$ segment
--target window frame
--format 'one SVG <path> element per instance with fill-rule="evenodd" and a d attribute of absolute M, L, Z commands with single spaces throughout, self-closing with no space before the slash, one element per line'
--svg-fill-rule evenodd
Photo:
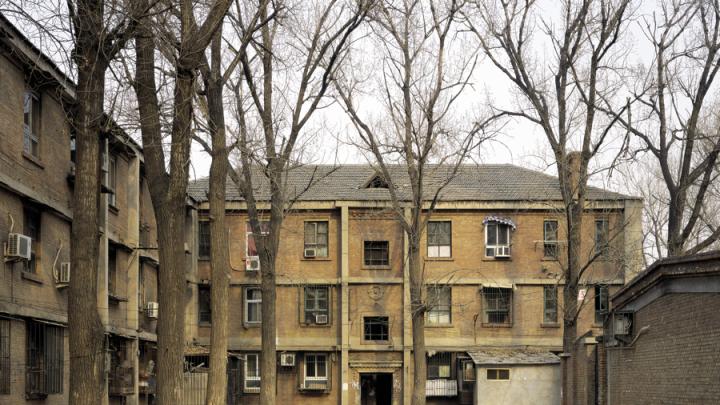
<path fill-rule="evenodd" d="M 439 220 L 428 221 L 427 225 L 426 240 L 426 254 L 428 258 L 434 259 L 453 258 L 452 245 L 452 221 L 448 220 Z M 431 228 L 439 226 L 441 224 L 447 224 L 448 228 L 448 232 L 447 236 L 448 240 L 447 244 L 440 243 L 436 240 L 437 236 L 435 235 L 445 236 L 438 232 L 436 228 L 433 233 L 430 232 Z M 442 254 L 442 250 L 445 246 L 449 252 L 445 255 Z M 431 252 L 432 247 L 436 249 L 436 252 Z"/>
<path fill-rule="evenodd" d="M 41 115 L 42 110 L 41 103 L 41 99 L 39 94 L 29 89 L 25 89 L 23 96 L 23 153 L 36 159 L 40 160 L 41 136 L 41 124 L 42 120 Z M 27 113 L 28 99 L 32 100 L 29 106 L 30 110 L 29 114 Z M 26 123 L 26 117 L 29 117 L 30 123 Z"/>
<path fill-rule="evenodd" d="M 117 290 L 117 249 L 113 246 L 108 246 L 107 261 L 107 270 L 106 274 L 107 278 L 107 292 L 108 296 L 114 297 L 118 297 Z"/>
<path fill-rule="evenodd" d="M 107 156 L 107 172 L 105 173 L 106 179 L 105 184 L 109 191 L 107 194 L 108 205 L 113 208 L 116 208 L 117 204 L 116 190 L 117 188 L 117 165 L 118 159 L 117 155 L 113 154 L 109 152 L 104 156 Z"/>
<path fill-rule="evenodd" d="M 489 221 L 485 226 L 484 233 L 485 235 L 484 254 L 486 258 L 496 258 L 496 249 L 500 247 L 508 247 L 511 257 L 512 253 L 512 247 L 511 249 L 512 242 L 511 235 L 512 227 L 509 225 L 501 222 L 493 221 Z M 489 234 L 489 229 L 492 225 L 495 227 L 495 244 L 490 244 L 488 238 Z M 500 229 L 502 228 L 506 230 L 506 244 L 499 243 L 500 237 Z M 492 254 L 488 256 L 488 252 L 492 249 Z"/>
<path fill-rule="evenodd" d="M 26 363 L 25 368 L 25 391 L 27 399 L 42 399 L 51 394 L 59 394 L 63 392 L 64 386 L 64 328 L 37 321 L 25 320 L 26 333 L 25 342 Z M 37 389 L 32 390 L 33 386 Z"/>
<path fill-rule="evenodd" d="M 390 317 L 386 315 L 370 315 L 366 316 L 363 316 L 363 342 L 370 343 L 386 343 L 390 341 Z M 368 339 L 368 326 L 376 325 L 380 325 L 381 328 L 384 322 L 385 329 L 385 339 Z M 373 324 L 372 325 L 368 325 L 368 320 L 372 320 Z M 380 331 L 379 335 L 381 338 L 384 334 Z M 374 333 L 370 333 L 371 336 Z"/>
<path fill-rule="evenodd" d="M 246 258 L 259 257 L 259 252 L 257 252 L 257 246 L 254 239 L 254 234 L 250 225 L 250 221 L 246 221 L 246 229 L 245 250 L 245 254 Z M 269 227 L 270 223 L 269 221 L 261 220 L 260 222 L 261 232 L 261 236 L 269 235 Z M 250 242 L 251 238 L 255 247 L 256 252 L 255 256 L 250 254 Z"/>
<path fill-rule="evenodd" d="M 311 259 L 316 258 L 325 258 L 329 257 L 329 220 L 308 220 L 304 221 L 303 250 L 303 258 Z M 319 238 L 322 233 L 318 232 L 320 227 L 319 225 L 325 223 L 325 241 L 324 245 L 318 242 Z M 314 237 L 315 243 L 308 243 L 308 225 L 314 226 Z M 304 255 L 304 249 L 315 249 L 316 251 L 315 257 L 309 258 Z M 324 254 L 318 254 L 319 249 L 324 249 Z"/>
<path fill-rule="evenodd" d="M 482 291 L 483 319 L 483 325 L 491 327 L 512 327 L 513 323 L 513 288 L 493 287 L 483 287 Z M 506 322 L 495 322 L 491 321 L 490 313 L 498 314 L 496 313 L 506 312 Z M 507 291 L 507 301 L 504 309 L 498 306 L 503 298 L 503 291 Z M 491 308 L 490 302 L 494 302 L 493 308 Z M 492 297 L 490 293 L 494 294 Z"/>
<path fill-rule="evenodd" d="M 262 291 L 260 287 L 245 287 L 244 290 L 243 295 L 244 323 L 247 325 L 260 325 L 262 322 Z M 249 320 L 249 316 L 250 312 L 249 309 L 251 304 L 255 305 L 259 305 L 259 319 L 255 321 Z M 249 299 L 248 295 L 250 291 L 260 291 L 260 298 Z"/>
<path fill-rule="evenodd" d="M 610 222 L 608 218 L 596 218 L 594 222 L 595 226 L 594 246 L 593 251 L 598 257 L 600 259 L 606 258 L 609 254 L 610 246 Z M 601 229 L 598 225 L 603 224 Z"/>
<path fill-rule="evenodd" d="M 328 382 L 329 378 L 329 357 L 327 353 L 306 353 L 304 356 L 304 362 L 303 381 L 306 382 L 306 381 L 319 382 L 321 381 Z M 324 364 L 325 376 L 321 377 L 317 376 L 318 372 L 317 359 L 321 357 L 324 358 Z M 308 376 L 308 365 L 310 362 L 310 358 L 314 358 L 313 365 L 314 363 L 315 376 Z"/>
<path fill-rule="evenodd" d="M 246 393 L 259 393 L 260 391 L 261 380 L 260 363 L 260 353 L 245 353 L 245 360 L 243 366 L 243 391 Z M 254 376 L 249 376 L 249 372 L 248 365 L 249 363 L 248 358 L 253 356 L 255 359 L 255 363 Z M 258 387 L 248 386 L 248 381 L 258 381 Z"/>
<path fill-rule="evenodd" d="M 448 380 L 453 379 L 452 370 L 452 354 L 449 352 L 437 352 L 433 355 L 427 357 L 427 380 Z M 441 375 L 441 367 L 446 367 L 447 375 Z"/>
<path fill-rule="evenodd" d="M 552 325 L 558 323 L 558 290 L 557 285 L 544 285 L 543 288 L 543 323 Z M 554 308 L 549 308 L 548 305 L 550 303 L 554 303 Z M 552 293 L 553 297 L 548 297 L 548 293 Z M 554 314 L 554 316 L 549 316 L 550 314 Z"/>
<path fill-rule="evenodd" d="M 387 240 L 363 240 L 363 267 L 368 268 L 390 268 L 390 242 Z M 368 259 L 368 249 L 372 252 L 378 252 L 382 255 L 383 251 L 385 254 L 385 258 L 381 257 L 378 259 L 372 258 Z M 377 247 L 373 248 L 372 245 L 369 249 L 368 244 L 384 244 L 385 247 Z M 380 263 L 368 263 L 368 260 L 378 261 Z"/>
<path fill-rule="evenodd" d="M 472 359 L 459 359 L 460 364 L 460 368 L 461 380 L 464 382 L 470 382 L 474 383 L 477 379 L 477 372 L 475 364 Z M 470 364 L 472 371 L 472 378 L 467 378 L 465 366 Z"/>
<path fill-rule="evenodd" d="M 211 252 L 211 243 L 210 220 L 198 220 L 198 258 L 202 260 L 206 260 L 210 258 Z"/>
<path fill-rule="evenodd" d="M 594 291 L 595 295 L 594 300 L 594 324 L 603 324 L 604 316 L 608 313 L 609 307 L 609 286 L 602 284 L 596 284 L 594 287 Z"/>
<path fill-rule="evenodd" d="M 559 255 L 559 221 L 555 219 L 545 219 L 543 222 L 543 258 L 557 260 Z M 555 227 L 554 232 L 554 239 L 548 239 L 548 225 L 553 223 Z"/>
<path fill-rule="evenodd" d="M 208 284 L 198 284 L 198 325 L 212 325 L 212 311 L 211 286 Z M 203 310 L 203 304 L 206 300 L 207 306 L 206 310 Z M 203 313 L 207 314 L 205 319 L 203 319 Z"/>
<path fill-rule="evenodd" d="M 40 250 L 42 227 L 42 211 L 34 206 L 25 205 L 23 208 L 23 234 L 31 238 L 31 256 L 30 260 L 26 260 L 23 265 L 23 271 L 27 273 L 38 275 Z"/>
<path fill-rule="evenodd" d="M 452 325 L 452 287 L 448 285 L 431 285 L 426 287 L 426 300 L 428 303 L 429 307 L 426 313 L 426 324 L 433 326 L 447 326 Z M 447 294 L 447 303 L 441 303 L 431 304 L 431 294 L 439 301 L 440 299 L 444 299 L 444 297 L 437 298 L 439 293 L 442 294 Z M 443 315 L 447 315 L 447 322 L 442 322 L 441 320 Z"/>
<path fill-rule="evenodd" d="M 486 371 L 486 380 L 491 381 L 510 381 L 510 368 L 487 368 Z M 502 374 L 505 374 L 507 377 L 503 378 Z M 491 374 L 494 374 L 494 377 L 491 378 Z"/>
<path fill-rule="evenodd" d="M 309 325 L 327 326 L 331 324 L 330 309 L 331 302 L 330 295 L 330 287 L 326 285 L 308 285 L 303 288 L 303 310 L 304 324 Z M 321 300 L 316 295 L 312 301 L 314 304 L 312 309 L 308 307 L 308 290 L 314 290 L 316 291 L 325 290 L 325 296 L 326 308 L 324 309 L 319 308 Z M 318 314 L 327 316 L 329 321 L 325 324 L 317 324 L 314 319 L 314 315 L 318 315 Z M 313 318 L 308 317 L 309 313 L 313 315 Z"/>

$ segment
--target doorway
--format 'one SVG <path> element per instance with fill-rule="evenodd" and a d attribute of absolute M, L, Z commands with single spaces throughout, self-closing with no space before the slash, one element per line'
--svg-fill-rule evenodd
<path fill-rule="evenodd" d="M 393 373 L 360 373 L 361 395 L 361 405 L 392 405 L 393 379 Z"/>

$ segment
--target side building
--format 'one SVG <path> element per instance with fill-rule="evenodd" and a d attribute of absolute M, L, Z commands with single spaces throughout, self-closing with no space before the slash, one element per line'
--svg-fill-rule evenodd
<path fill-rule="evenodd" d="M 426 321 L 428 380 L 426 386 L 428 404 L 494 404 L 512 398 L 511 403 L 558 404 L 560 392 L 560 356 L 562 349 L 562 258 L 566 248 L 564 221 L 557 178 L 511 165 L 463 166 L 443 192 L 421 243 L 429 308 Z M 394 216 L 386 183 L 368 164 L 337 166 L 306 166 L 292 170 L 286 179 L 293 204 L 283 224 L 277 266 L 278 396 L 282 402 L 302 404 L 409 404 L 412 380 L 412 343 L 409 281 L 406 260 L 408 238 Z M 582 255 L 597 258 L 583 275 L 576 360 L 579 371 L 577 403 L 596 403 L 596 339 L 601 333 L 609 297 L 636 272 L 641 261 L 640 200 L 592 187 L 585 208 Z M 227 218 L 231 268 L 229 362 L 230 372 L 229 403 L 258 403 L 261 305 L 259 265 L 244 202 L 232 183 L 228 181 Z M 207 178 L 191 182 L 189 193 L 198 203 L 196 289 L 190 307 L 194 347 L 188 354 L 194 363 L 207 365 L 207 356 L 202 354 L 211 340 L 210 280 Z M 255 180 L 260 208 L 267 210 L 268 189 L 266 180 L 258 173 Z M 431 169 L 428 184 L 442 184 L 449 170 L 442 166 Z M 399 195 L 408 195 L 406 183 L 398 188 Z M 394 168 L 399 176 L 403 168 Z"/>
<path fill-rule="evenodd" d="M 0 240 L 4 262 L 0 273 L 0 404 L 68 404 L 69 364 L 67 321 L 68 284 L 72 277 L 70 262 L 74 152 L 73 130 L 70 124 L 75 96 L 75 85 L 0 13 Z M 157 308 L 157 274 L 158 268 L 155 221 L 143 169 L 142 151 L 138 145 L 107 122 L 107 133 L 97 134 L 102 140 L 103 181 L 101 203 L 97 306 L 106 334 L 106 371 L 104 404 L 121 403 L 136 404 L 153 394 Z"/>

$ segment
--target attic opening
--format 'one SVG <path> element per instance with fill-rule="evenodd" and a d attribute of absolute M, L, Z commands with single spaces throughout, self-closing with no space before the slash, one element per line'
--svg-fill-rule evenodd
<path fill-rule="evenodd" d="M 375 174 L 374 176 L 369 179 L 366 183 L 364 188 L 368 188 L 369 189 L 374 188 L 385 189 L 390 188 L 388 184 L 380 174 Z"/>

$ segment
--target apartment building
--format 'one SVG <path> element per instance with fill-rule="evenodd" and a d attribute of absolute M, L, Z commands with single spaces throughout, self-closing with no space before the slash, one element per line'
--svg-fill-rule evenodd
<path fill-rule="evenodd" d="M 426 329 L 428 377 L 426 392 L 430 404 L 504 403 L 502 398 L 521 398 L 519 403 L 557 403 L 560 389 L 560 359 L 556 354 L 562 353 L 562 255 L 566 246 L 557 178 L 511 165 L 463 166 L 445 189 L 422 239 L 425 278 L 429 305 Z M 292 170 L 287 177 L 288 192 L 294 202 L 283 224 L 277 264 L 278 396 L 282 402 L 301 404 L 408 404 L 412 379 L 412 343 L 408 273 L 406 266 L 407 237 L 395 218 L 386 183 L 369 165 L 307 166 Z M 637 272 L 640 262 L 640 200 L 591 187 L 583 221 L 584 257 L 599 255 L 583 275 L 577 361 L 584 364 L 579 382 L 578 403 L 594 403 L 594 363 L 595 337 L 601 333 L 609 296 Z M 257 403 L 260 384 L 260 328 L 262 321 L 259 263 L 243 200 L 230 181 L 226 205 L 231 270 L 229 359 L 230 372 L 229 403 Z M 209 343 L 211 323 L 207 178 L 191 182 L 189 193 L 198 203 L 196 284 L 188 322 L 193 323 L 193 361 L 202 365 L 208 357 L 198 355 Z M 261 209 L 269 198 L 267 184 L 260 174 L 255 178 Z M 428 184 L 442 184 L 449 170 L 437 166 L 430 171 Z M 398 195 L 407 199 L 408 182 L 396 181 Z M 395 174 L 402 176 L 402 168 L 394 167 Z"/>
<path fill-rule="evenodd" d="M 70 264 L 72 201 L 74 174 L 73 132 L 67 117 L 72 115 L 75 92 L 74 84 L 0 13 L 0 242 L 2 246 L 3 264 L 0 274 L 0 404 L 68 404 L 69 364 L 67 322 L 67 287 L 72 275 Z M 97 305 L 106 333 L 106 371 L 104 403 L 138 403 L 153 392 L 157 307 L 157 261 L 155 222 L 143 170 L 142 151 L 138 145 L 108 122 L 108 132 L 101 134 L 104 177 L 101 198 L 101 229 Z"/>

